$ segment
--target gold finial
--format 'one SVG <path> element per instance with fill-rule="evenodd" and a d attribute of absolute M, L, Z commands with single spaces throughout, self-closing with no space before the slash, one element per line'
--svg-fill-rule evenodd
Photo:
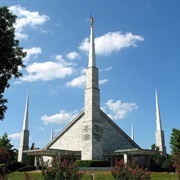
<path fill-rule="evenodd" d="M 94 24 L 94 19 L 90 14 L 90 18 L 91 26 L 95 25 Z"/>

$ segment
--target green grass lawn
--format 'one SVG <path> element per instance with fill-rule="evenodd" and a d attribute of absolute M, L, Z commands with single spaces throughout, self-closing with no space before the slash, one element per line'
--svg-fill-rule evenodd
<path fill-rule="evenodd" d="M 172 174 L 158 173 L 156 174 L 152 173 L 151 175 L 151 179 L 154 180 L 178 180 L 178 176 L 176 174 Z"/>
<path fill-rule="evenodd" d="M 30 179 L 31 180 L 43 180 L 43 177 L 41 172 L 26 173 L 22 172 L 16 172 L 9 174 L 8 179 L 9 180 L 25 180 L 25 177 L 29 177 Z M 152 173 L 151 176 L 151 180 L 178 180 L 178 176 L 175 174 L 158 173 Z M 105 172 L 107 173 L 97 173 L 95 176 L 95 180 L 114 180 L 114 179 L 110 172 Z M 87 173 L 88 174 L 83 175 L 82 180 L 91 180 L 91 175 Z"/>

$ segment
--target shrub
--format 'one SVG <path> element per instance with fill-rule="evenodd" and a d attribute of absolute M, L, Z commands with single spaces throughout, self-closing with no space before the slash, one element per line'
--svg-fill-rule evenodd
<path fill-rule="evenodd" d="M 116 170 L 111 170 L 112 175 L 113 175 L 116 180 L 141 180 L 139 179 L 148 180 L 150 179 L 150 172 L 148 172 L 146 168 L 144 171 L 142 167 L 141 169 L 136 163 L 134 159 L 131 159 L 133 160 L 127 163 L 126 162 L 125 164 L 123 160 L 116 162 L 115 169 Z"/>
<path fill-rule="evenodd" d="M 6 179 L 7 176 L 9 172 L 6 165 L 4 164 L 0 164 L 0 179 Z"/>
<path fill-rule="evenodd" d="M 11 156 L 10 152 L 9 151 L 6 147 L 0 146 L 0 163 L 9 163 L 10 162 L 12 157 Z"/>
<path fill-rule="evenodd" d="M 165 160 L 165 158 L 161 155 L 157 155 L 155 156 L 150 157 L 150 168 L 149 166 L 150 171 L 160 172 L 164 171 L 164 168 L 163 170 L 161 166 Z"/>
<path fill-rule="evenodd" d="M 36 167 L 34 166 L 26 166 L 28 167 L 23 167 L 16 170 L 22 172 L 29 171 L 36 170 Z"/>
<path fill-rule="evenodd" d="M 175 171 L 179 178 L 180 180 L 180 152 L 178 152 L 174 154 L 176 155 L 173 157 L 174 162 L 173 165 L 173 166 L 175 169 Z"/>
<path fill-rule="evenodd" d="M 76 163 L 78 167 L 109 167 L 110 165 L 108 161 L 96 160 L 77 160 Z"/>
<path fill-rule="evenodd" d="M 16 171 L 16 170 L 21 168 L 26 166 L 25 165 L 25 164 L 21 162 L 16 162 L 12 163 L 7 166 L 8 170 L 12 171 Z"/>
<path fill-rule="evenodd" d="M 161 168 L 165 169 L 167 172 L 173 172 L 174 171 L 172 159 L 170 158 L 168 159 L 167 159 L 162 163 Z"/>
<path fill-rule="evenodd" d="M 58 158 L 54 158 L 51 163 L 52 166 L 51 167 L 43 168 L 42 173 L 44 177 L 45 180 L 57 180 L 61 179 L 66 180 L 80 180 L 82 175 L 82 173 L 78 172 L 78 168 L 76 164 L 74 163 L 69 163 L 66 161 L 59 163 Z"/>

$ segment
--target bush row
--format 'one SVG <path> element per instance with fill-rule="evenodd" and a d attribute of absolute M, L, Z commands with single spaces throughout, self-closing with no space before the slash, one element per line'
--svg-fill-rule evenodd
<path fill-rule="evenodd" d="M 16 170 L 22 172 L 28 171 L 31 171 L 36 170 L 36 167 L 34 166 L 25 166 L 27 167 L 23 167 Z"/>
<path fill-rule="evenodd" d="M 107 161 L 99 160 L 76 160 L 76 165 L 79 167 L 109 167 L 110 165 L 111 164 Z"/>

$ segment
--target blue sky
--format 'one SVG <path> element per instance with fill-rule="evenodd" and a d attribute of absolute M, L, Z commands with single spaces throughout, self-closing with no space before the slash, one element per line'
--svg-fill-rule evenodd
<path fill-rule="evenodd" d="M 180 76 L 180 23 L 179 19 L 180 15 L 180 1 L 152 0 L 124 1 L 118 0 L 85 1 L 75 0 L 60 1 L 54 0 L 40 1 L 16 1 L 0 0 L 0 6 L 8 6 L 12 13 L 17 14 L 17 20 L 15 25 L 16 31 L 16 36 L 19 40 L 21 45 L 27 52 L 27 57 L 23 60 L 26 68 L 22 70 L 24 76 L 17 80 L 11 80 L 11 87 L 5 92 L 5 96 L 8 100 L 8 108 L 5 119 L 0 124 L 0 136 L 7 132 L 15 148 L 19 148 L 19 136 L 22 129 L 26 97 L 28 90 L 30 95 L 29 117 L 30 147 L 33 141 L 36 147 L 42 148 L 49 142 L 50 138 L 52 123 L 54 126 L 54 135 L 56 135 L 84 108 L 84 96 L 85 70 L 88 64 L 88 49 L 90 29 L 89 14 L 90 12 L 95 20 L 95 33 L 96 55 L 97 66 L 99 69 L 99 73 L 101 96 L 101 108 L 131 137 L 131 125 L 134 124 L 134 135 L 136 143 L 141 147 L 150 149 L 155 142 L 156 117 L 155 114 L 155 90 L 158 90 L 160 109 L 161 113 L 162 127 L 165 133 L 165 141 L 168 153 L 170 153 L 170 136 L 173 128 L 180 128 L 180 98 L 179 94 L 180 90 L 179 80 Z"/>

